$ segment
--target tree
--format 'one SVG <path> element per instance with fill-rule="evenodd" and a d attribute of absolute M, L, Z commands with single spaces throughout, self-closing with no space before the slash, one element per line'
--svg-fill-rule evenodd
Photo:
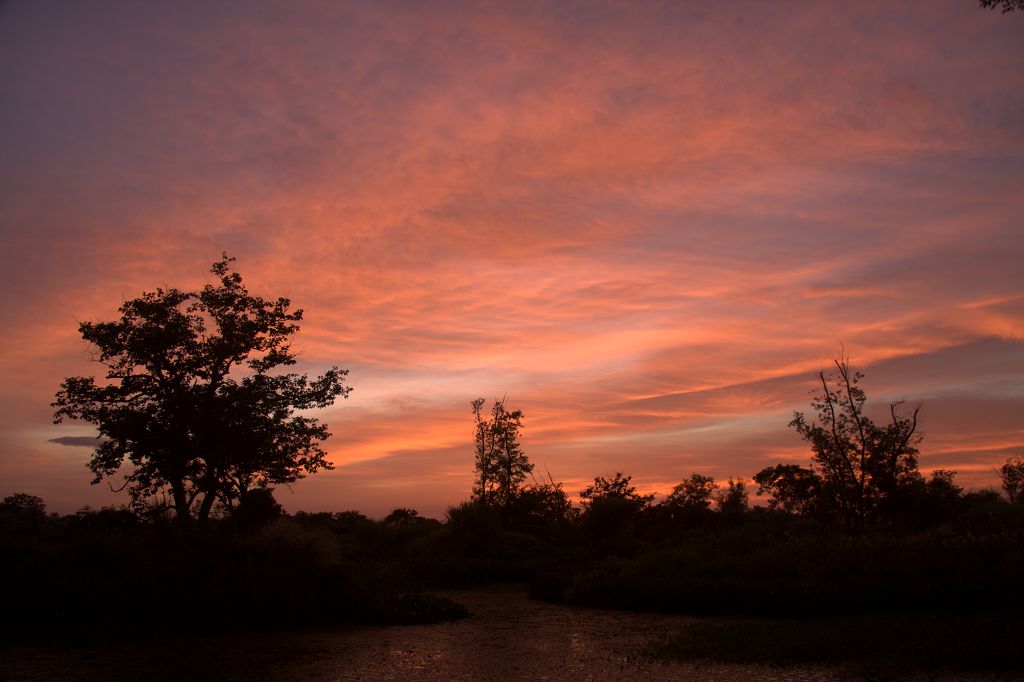
<path fill-rule="evenodd" d="M 770 493 L 768 504 L 770 509 L 781 509 L 789 513 L 805 516 L 812 515 L 820 506 L 822 481 L 815 471 L 798 465 L 789 464 L 767 467 L 753 476 L 753 480 L 758 486 L 758 494 Z"/>
<path fill-rule="evenodd" d="M 521 485 L 533 470 L 534 466 L 523 452 L 519 442 L 519 434 L 523 416 L 520 410 L 509 411 L 506 407 L 506 399 L 496 400 L 487 417 L 481 412 L 486 400 L 481 398 L 472 402 L 475 424 L 474 431 L 476 480 L 473 493 L 480 503 L 507 512 L 521 489 Z"/>
<path fill-rule="evenodd" d="M 296 414 L 296 410 L 324 408 L 351 391 L 342 382 L 348 371 L 332 367 L 315 379 L 296 373 L 272 374 L 274 370 L 296 364 L 289 344 L 302 319 L 302 310 L 292 310 L 289 299 L 264 300 L 247 292 L 240 275 L 229 268 L 234 259 L 225 255 L 210 268 L 217 281 L 197 291 L 159 288 L 122 304 L 118 321 L 83 323 L 78 327 L 83 339 L 96 348 L 96 361 L 105 366 L 105 381 L 99 384 L 94 377 L 68 377 L 56 394 L 54 422 L 75 418 L 96 425 L 102 438 L 88 465 L 95 475 L 94 483 L 115 475 L 127 461 L 124 484 L 137 507 L 169 489 L 176 517 L 206 519 L 217 499 L 229 508 L 252 488 L 291 482 L 322 469 L 332 469 L 320 444 L 330 436 L 327 426 L 312 417 Z"/>
<path fill-rule="evenodd" d="M 548 473 L 547 481 L 535 481 L 520 489 L 513 502 L 508 519 L 511 527 L 516 530 L 532 533 L 541 536 L 547 536 L 564 531 L 572 522 L 575 517 L 575 509 L 564 491 L 562 483 L 554 481 Z"/>
<path fill-rule="evenodd" d="M 955 515 L 962 500 L 963 488 L 955 483 L 956 471 L 938 469 L 933 471 L 927 481 L 921 483 L 916 522 L 931 527 L 948 521 Z"/>
<path fill-rule="evenodd" d="M 240 527 L 249 529 L 267 525 L 284 515 L 284 510 L 274 497 L 272 488 L 264 487 L 246 491 L 240 495 L 237 506 L 233 509 L 232 518 Z"/>
<path fill-rule="evenodd" d="M 735 480 L 729 477 L 726 487 L 716 492 L 714 496 L 715 502 L 719 512 L 725 516 L 735 518 L 741 516 L 749 510 L 749 496 L 745 482 L 741 480 Z"/>
<path fill-rule="evenodd" d="M 925 490 L 927 495 L 933 498 L 940 499 L 946 502 L 953 503 L 959 498 L 963 490 L 961 486 L 957 485 L 955 481 L 956 471 L 942 469 L 938 469 L 933 471 L 925 486 Z"/>
<path fill-rule="evenodd" d="M 654 495 L 641 495 L 631 483 L 631 476 L 617 472 L 612 479 L 595 476 L 594 483 L 583 490 L 580 494 L 586 525 L 593 534 L 602 541 L 611 539 L 614 544 L 624 539 L 631 539 L 635 534 L 635 524 L 639 517 L 650 509 Z"/>
<path fill-rule="evenodd" d="M 1002 486 L 1006 492 L 1011 503 L 1017 502 L 1023 499 L 1022 494 L 1024 491 L 1024 457 L 1010 457 L 998 470 L 1001 478 Z"/>
<path fill-rule="evenodd" d="M 711 504 L 718 485 L 714 478 L 697 473 L 693 473 L 674 487 L 664 501 L 658 505 L 658 510 L 678 528 L 699 526 L 708 523 L 712 520 Z"/>
<path fill-rule="evenodd" d="M 915 408 L 910 416 L 901 416 L 898 411 L 903 402 L 892 402 L 889 407 L 891 422 L 885 426 L 878 426 L 863 413 L 867 397 L 858 384 L 864 375 L 850 367 L 848 358 L 842 357 L 835 360 L 837 374 L 827 376 L 822 372 L 817 373 L 821 388 L 812 402 L 817 417 L 810 423 L 802 412 L 796 411 L 790 424 L 812 448 L 815 466 L 823 482 L 823 493 L 833 498 L 842 515 L 848 532 L 862 532 L 869 518 L 877 514 L 892 517 L 903 492 L 914 489 L 921 481 L 917 467 L 917 445 L 922 438 L 917 432 L 919 407 Z"/>
<path fill-rule="evenodd" d="M 671 511 L 673 516 L 693 516 L 710 510 L 713 495 L 718 486 L 714 478 L 696 473 L 692 473 L 690 477 L 674 487 L 663 504 Z"/>
<path fill-rule="evenodd" d="M 584 509 L 592 510 L 595 505 L 612 502 L 633 512 L 638 512 L 649 507 L 655 495 L 642 495 L 638 493 L 636 487 L 631 484 L 631 475 L 624 475 L 617 471 L 613 478 L 595 477 L 594 483 L 579 493 Z"/>
<path fill-rule="evenodd" d="M 409 508 L 396 508 L 389 513 L 382 521 L 385 526 L 400 528 L 414 526 L 418 522 L 422 520 L 419 516 L 417 510 Z"/>
<path fill-rule="evenodd" d="M 37 496 L 24 493 L 15 493 L 0 500 L 0 513 L 7 513 L 24 517 L 28 517 L 41 519 L 45 517 L 46 506 L 44 501 Z"/>

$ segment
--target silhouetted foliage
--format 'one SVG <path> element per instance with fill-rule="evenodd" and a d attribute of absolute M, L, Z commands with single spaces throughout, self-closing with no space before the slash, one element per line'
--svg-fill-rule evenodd
<path fill-rule="evenodd" d="M 613 478 L 595 477 L 594 483 L 580 492 L 583 521 L 591 536 L 597 540 L 602 551 L 617 554 L 630 554 L 636 551 L 635 540 L 638 522 L 642 514 L 649 511 L 655 495 L 641 495 L 631 483 L 631 476 L 617 472 Z"/>
<path fill-rule="evenodd" d="M 361 524 L 369 520 L 366 516 L 359 512 L 354 510 L 349 510 L 347 511 L 334 513 L 332 516 L 334 522 L 349 526 L 353 526 Z"/>
<path fill-rule="evenodd" d="M 1022 501 L 1022 493 L 1024 493 L 1024 458 L 1020 457 L 1011 457 L 998 469 L 1003 487 L 1011 503 Z"/>
<path fill-rule="evenodd" d="M 481 412 L 486 400 L 480 398 L 472 402 L 475 424 L 474 428 L 475 460 L 477 478 L 473 493 L 482 504 L 499 510 L 507 518 L 516 497 L 520 492 L 522 484 L 533 470 L 534 466 L 522 451 L 519 441 L 519 432 L 522 427 L 522 414 L 521 410 L 508 411 L 505 399 L 495 401 L 487 417 Z"/>
<path fill-rule="evenodd" d="M 954 504 L 958 500 L 962 493 L 962 487 L 955 483 L 956 472 L 950 470 L 938 469 L 933 471 L 926 483 L 926 487 L 927 495 L 933 498 L 949 504 Z"/>
<path fill-rule="evenodd" d="M 796 411 L 790 425 L 811 445 L 816 469 L 823 482 L 822 491 L 839 509 L 848 532 L 863 532 L 868 521 L 878 515 L 892 519 L 901 503 L 901 497 L 916 487 L 921 478 L 917 470 L 917 445 L 922 438 L 917 432 L 918 407 L 907 417 L 898 414 L 899 402 L 890 404 L 891 423 L 880 427 L 863 413 L 867 397 L 858 384 L 863 375 L 852 368 L 846 357 L 835 360 L 837 375 L 828 376 L 819 371 L 820 392 L 815 395 L 812 406 L 816 413 L 814 422 L 809 422 L 803 413 Z"/>
<path fill-rule="evenodd" d="M 383 519 L 383 524 L 395 527 L 407 527 L 415 525 L 420 519 L 418 513 L 415 509 L 405 508 L 396 508 Z"/>
<path fill-rule="evenodd" d="M 178 519 L 190 518 L 198 498 L 197 518 L 206 519 L 218 499 L 229 508 L 250 489 L 297 480 L 307 473 L 332 468 L 319 444 L 330 435 L 326 426 L 312 417 L 296 415 L 295 411 L 328 406 L 351 390 L 342 383 L 347 371 L 333 367 L 314 380 L 300 374 L 270 374 L 272 370 L 296 363 L 289 344 L 303 313 L 292 309 L 288 298 L 268 301 L 248 293 L 239 274 L 230 270 L 232 259 L 226 255 L 210 269 L 218 282 L 196 291 L 158 289 L 126 302 L 120 307 L 121 318 L 113 322 L 84 322 L 79 328 L 83 338 L 97 349 L 96 360 L 106 368 L 104 384 L 91 377 L 70 377 L 64 380 L 54 402 L 56 423 L 68 418 L 96 424 L 102 439 L 89 464 L 96 482 L 115 475 L 127 460 L 131 467 L 124 483 L 137 507 L 168 489 Z"/>
<path fill-rule="evenodd" d="M 233 509 L 232 517 L 236 522 L 245 527 L 252 528 L 266 525 L 270 523 L 284 515 L 284 510 L 274 497 L 272 488 L 256 488 L 248 490 L 241 494 L 237 506 Z"/>
<path fill-rule="evenodd" d="M 753 480 L 758 486 L 758 494 L 769 493 L 768 504 L 770 509 L 780 509 L 793 514 L 809 516 L 820 508 L 822 492 L 822 481 L 815 471 L 794 464 L 767 467 L 754 475 Z"/>
<path fill-rule="evenodd" d="M 716 507 L 721 514 L 732 519 L 736 519 L 749 511 L 749 495 L 745 482 L 729 478 L 725 488 L 719 489 L 714 496 Z"/>
<path fill-rule="evenodd" d="M 695 525 L 706 521 L 710 515 L 713 496 L 719 486 L 713 478 L 697 473 L 692 473 L 690 477 L 676 485 L 660 506 L 667 512 L 670 518 L 686 525 Z"/>
<path fill-rule="evenodd" d="M 81 509 L 68 519 L 73 526 L 80 531 L 84 529 L 104 533 L 123 533 L 132 531 L 141 525 L 141 521 L 138 515 L 130 509 L 126 508 L 105 507 L 95 510 L 87 506 Z"/>
<path fill-rule="evenodd" d="M 615 501 L 634 512 L 638 512 L 650 506 L 655 495 L 641 495 L 631 483 L 632 476 L 616 472 L 612 480 L 601 476 L 595 477 L 594 483 L 580 492 L 581 503 L 586 511 L 592 511 L 595 504 L 600 504 L 610 501 Z"/>
<path fill-rule="evenodd" d="M 15 493 L 4 498 L 0 505 L 0 513 L 16 515 L 24 517 L 37 518 L 43 518 L 45 515 L 46 506 L 44 501 L 40 498 L 33 495 L 22 493 Z"/>
<path fill-rule="evenodd" d="M 1019 10 L 1024 11 L 1024 0 L 979 0 L 979 5 L 981 8 L 990 9 L 1000 8 L 1003 14 Z"/>
<path fill-rule="evenodd" d="M 561 483 L 549 479 L 544 482 L 537 481 L 520 489 L 513 502 L 509 511 L 509 526 L 514 529 L 534 534 L 538 536 L 550 539 L 564 534 L 576 518 L 576 511 L 564 491 Z"/>
<path fill-rule="evenodd" d="M 475 540 L 481 540 L 494 536 L 499 526 L 499 518 L 495 511 L 490 507 L 481 503 L 479 498 L 448 507 L 446 514 L 447 525 L 457 535 Z"/>

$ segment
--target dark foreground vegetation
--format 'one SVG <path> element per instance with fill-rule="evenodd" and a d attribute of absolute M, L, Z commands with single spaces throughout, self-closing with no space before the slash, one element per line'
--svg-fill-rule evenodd
<path fill-rule="evenodd" d="M 290 628 L 357 623 L 419 623 L 461 617 L 462 608 L 429 592 L 497 582 L 527 582 L 535 598 L 575 605 L 704 614 L 726 614 L 777 618 L 902 612 L 923 613 L 1003 614 L 1007 622 L 1019 619 L 1024 603 L 1024 507 L 992 492 L 961 494 L 941 522 L 905 527 L 880 527 L 852 536 L 826 522 L 766 508 L 751 508 L 732 516 L 708 509 L 701 518 L 684 524 L 670 517 L 662 505 L 649 505 L 629 515 L 604 517 L 594 505 L 547 522 L 535 509 L 513 508 L 507 518 L 473 500 L 451 509 L 444 523 L 400 509 L 378 522 L 354 512 L 284 515 L 267 490 L 244 499 L 232 515 L 186 526 L 171 519 L 144 519 L 129 509 L 85 510 L 70 516 L 47 515 L 28 495 L 7 498 L 0 513 L 0 571 L 7 590 L 5 628 L 11 633 L 52 634 L 59 631 L 260 628 Z"/>

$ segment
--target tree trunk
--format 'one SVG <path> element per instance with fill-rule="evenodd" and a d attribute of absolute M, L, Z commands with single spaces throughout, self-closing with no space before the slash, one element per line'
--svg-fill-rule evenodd
<path fill-rule="evenodd" d="M 199 522 L 204 522 L 208 520 L 214 502 L 216 498 L 215 492 L 211 491 L 207 491 L 204 497 L 199 508 L 197 516 Z"/>
<path fill-rule="evenodd" d="M 189 509 L 190 505 L 185 491 L 184 484 L 181 480 L 171 481 L 171 484 L 176 518 L 179 523 L 187 523 L 191 518 Z"/>

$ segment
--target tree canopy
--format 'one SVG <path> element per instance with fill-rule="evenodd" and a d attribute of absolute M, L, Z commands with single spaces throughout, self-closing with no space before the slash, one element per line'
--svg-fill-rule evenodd
<path fill-rule="evenodd" d="M 105 367 L 104 382 L 92 377 L 68 377 L 62 383 L 55 398 L 55 423 L 69 418 L 95 424 L 102 438 L 88 465 L 98 482 L 122 472 L 134 505 L 142 507 L 170 492 L 170 504 L 179 518 L 207 518 L 216 500 L 230 507 L 251 488 L 292 482 L 309 473 L 332 468 L 320 444 L 331 435 L 324 423 L 295 411 L 327 407 L 351 391 L 343 382 L 348 370 L 332 367 L 315 379 L 299 373 L 271 373 L 296 363 L 290 344 L 304 313 L 284 297 L 270 301 L 248 293 L 240 275 L 230 268 L 234 259 L 225 255 L 210 268 L 217 281 L 195 291 L 159 288 L 122 304 L 118 321 L 80 323 L 80 334 L 96 350 L 95 360 Z"/>
<path fill-rule="evenodd" d="M 581 503 L 585 509 L 592 510 L 595 505 L 608 503 L 612 501 L 636 512 L 646 508 L 654 501 L 654 494 L 646 495 L 638 494 L 637 487 L 631 484 L 632 476 L 618 472 L 610 479 L 600 476 L 594 478 L 594 483 L 580 492 Z"/>

